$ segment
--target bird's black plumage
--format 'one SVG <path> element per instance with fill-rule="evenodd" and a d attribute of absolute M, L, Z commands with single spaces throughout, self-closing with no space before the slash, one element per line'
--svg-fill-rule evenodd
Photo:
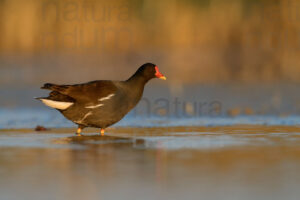
<path fill-rule="evenodd" d="M 154 77 L 166 79 L 158 70 L 157 66 L 151 63 L 146 63 L 139 68 L 134 75 L 125 81 L 119 81 L 99 80 L 81 84 L 69 85 L 60 85 L 48 83 L 44 84 L 43 89 L 51 90 L 51 91 L 48 97 L 37 98 L 44 102 L 43 103 L 60 111 L 66 118 L 79 125 L 80 128 L 89 127 L 94 127 L 104 129 L 119 121 L 133 108 L 134 108 L 141 98 L 143 93 L 145 84 Z"/>

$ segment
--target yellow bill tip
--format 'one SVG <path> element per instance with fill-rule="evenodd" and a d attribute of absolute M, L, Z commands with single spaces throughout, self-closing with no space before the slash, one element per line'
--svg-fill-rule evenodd
<path fill-rule="evenodd" d="M 166 80 L 168 79 L 164 76 L 163 76 L 158 79 Z"/>

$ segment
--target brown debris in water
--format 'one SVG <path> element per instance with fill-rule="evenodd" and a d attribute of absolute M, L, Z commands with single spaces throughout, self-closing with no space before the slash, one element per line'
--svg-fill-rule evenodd
<path fill-rule="evenodd" d="M 45 131 L 50 130 L 42 126 L 37 125 L 39 126 L 36 126 L 35 131 Z"/>

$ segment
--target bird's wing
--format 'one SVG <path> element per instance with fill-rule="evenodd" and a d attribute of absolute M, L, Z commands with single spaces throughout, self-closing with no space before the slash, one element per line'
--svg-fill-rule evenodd
<path fill-rule="evenodd" d="M 86 103 L 96 103 L 102 100 L 106 100 L 110 98 L 116 94 L 117 88 L 113 82 L 111 81 L 93 81 L 86 83 L 82 84 L 70 85 L 59 85 L 47 83 L 42 87 L 42 89 L 46 89 L 54 91 L 72 98 L 73 99 L 77 102 Z"/>

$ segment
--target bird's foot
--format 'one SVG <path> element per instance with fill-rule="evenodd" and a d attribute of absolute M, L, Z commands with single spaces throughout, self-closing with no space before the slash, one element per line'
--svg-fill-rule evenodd
<path fill-rule="evenodd" d="M 103 129 L 101 129 L 101 136 L 104 136 L 105 132 L 105 130 Z"/>
<path fill-rule="evenodd" d="M 80 128 L 78 128 L 76 134 L 78 136 L 82 136 L 81 131 L 83 130 Z"/>

